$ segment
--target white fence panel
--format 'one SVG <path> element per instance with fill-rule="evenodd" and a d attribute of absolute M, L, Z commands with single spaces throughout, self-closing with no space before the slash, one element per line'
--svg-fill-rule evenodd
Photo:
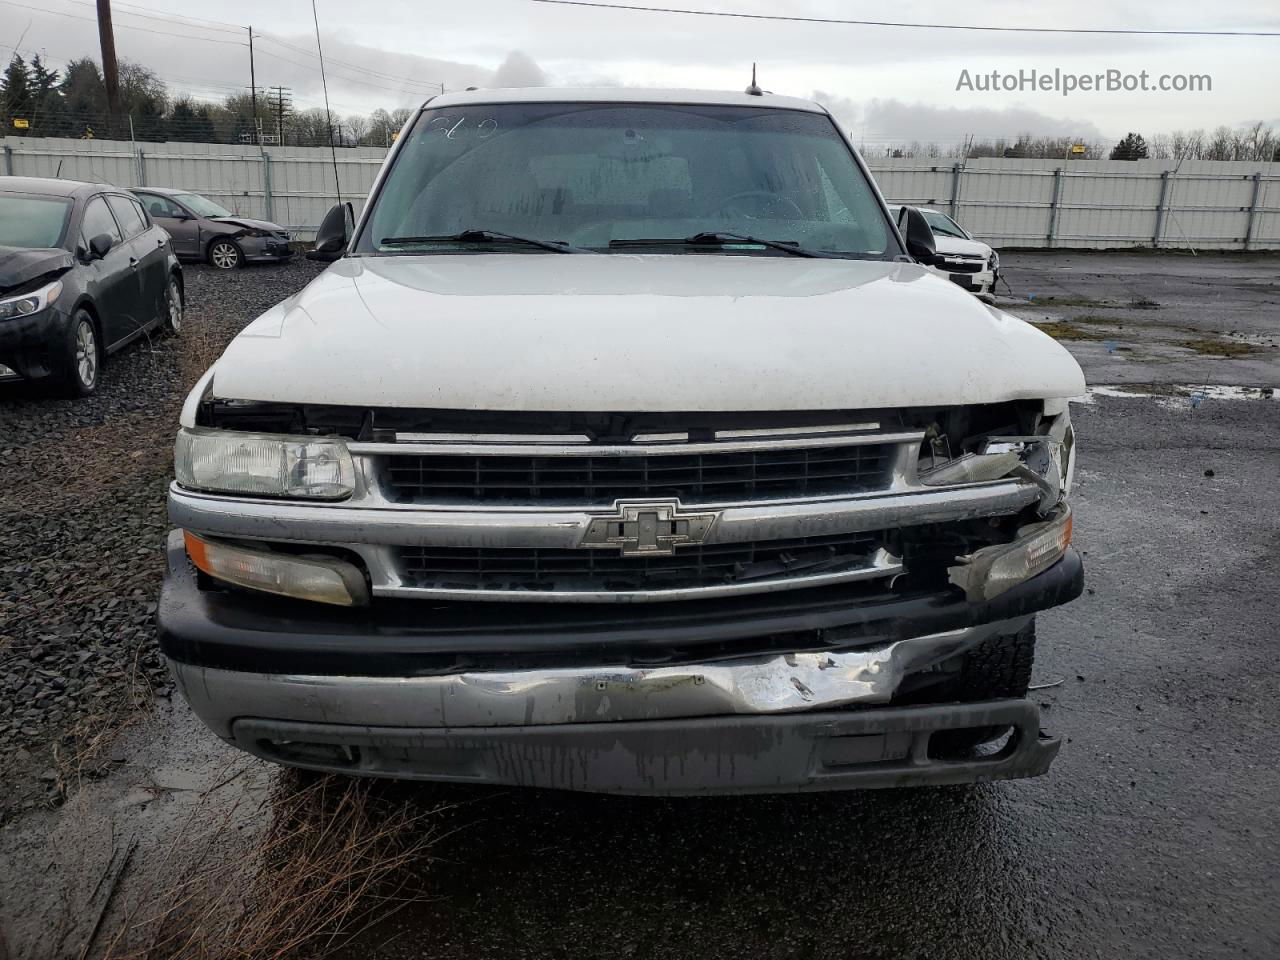
<path fill-rule="evenodd" d="M 1058 247 L 1099 248 L 1155 245 L 1212 249 L 1280 249 L 1280 163 L 1208 161 L 1081 161 L 984 158 L 964 161 L 941 158 L 876 158 L 867 161 L 887 201 L 935 207 L 950 213 L 976 235 L 999 247 Z M 156 143 L 7 137 L 0 141 L 0 174 L 106 181 L 124 187 L 148 185 L 181 187 L 207 195 L 239 214 L 279 222 L 301 239 L 311 239 L 326 209 L 340 196 L 360 210 L 386 153 L 383 148 L 339 148 L 336 163 L 328 148 L 178 143 Z"/>

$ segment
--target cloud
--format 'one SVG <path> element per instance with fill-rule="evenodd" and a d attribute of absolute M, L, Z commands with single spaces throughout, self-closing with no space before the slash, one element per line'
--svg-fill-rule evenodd
<path fill-rule="evenodd" d="M 548 85 L 547 76 L 532 58 L 521 50 L 513 50 L 496 70 L 492 82 L 494 86 L 501 88 L 526 87 L 538 87 Z"/>
<path fill-rule="evenodd" d="M 947 143 L 959 142 L 971 135 L 979 139 L 1013 139 L 1023 133 L 1035 136 L 1073 136 L 1088 140 L 1107 139 L 1093 122 L 1076 118 L 1058 117 L 1022 106 L 999 108 L 967 108 L 939 106 L 927 103 L 877 98 L 863 102 L 818 90 L 811 97 L 828 108 L 840 124 L 851 131 L 855 140 L 864 139 L 869 142 L 909 142 L 913 141 Z"/>

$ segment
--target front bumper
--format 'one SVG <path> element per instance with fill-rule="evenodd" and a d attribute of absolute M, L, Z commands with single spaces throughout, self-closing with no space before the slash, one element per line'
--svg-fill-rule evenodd
<path fill-rule="evenodd" d="M 295 251 L 289 241 L 271 237 L 241 237 L 238 241 L 246 262 L 278 262 L 287 260 L 293 256 Z"/>
<path fill-rule="evenodd" d="M 0 321 L 0 365 L 7 368 L 23 379 L 38 379 L 56 373 L 59 353 L 70 319 L 58 309 L 57 303 L 31 315 Z M 0 378 L 0 383 L 13 378 L 5 373 Z"/>
<path fill-rule="evenodd" d="M 997 275 L 992 270 L 984 270 L 975 273 L 971 272 L 962 272 L 946 273 L 947 278 L 962 288 L 979 296 L 990 295 L 994 290 Z"/>
<path fill-rule="evenodd" d="M 169 566 L 159 611 L 160 639 L 179 688 L 203 721 L 221 737 L 276 763 L 366 775 L 638 793 L 682 794 L 806 790 L 954 783 L 1039 775 L 1053 759 L 1058 743 L 1040 738 L 1036 708 L 1023 701 L 908 707 L 888 706 L 903 678 L 955 657 L 990 635 L 1016 632 L 1036 611 L 1070 601 L 1082 591 L 1082 565 L 1074 551 L 1044 573 L 985 603 L 948 594 L 857 596 L 844 587 L 649 607 L 644 618 L 617 606 L 458 604 L 382 599 L 370 610 L 321 609 L 300 601 L 199 589 L 178 535 L 170 539 Z M 1008 726 L 1015 732 L 1003 749 L 989 756 L 953 761 L 931 756 L 928 742 L 934 730 Z"/>
<path fill-rule="evenodd" d="M 316 770 L 408 779 L 522 786 L 623 794 L 690 795 L 795 792 L 957 784 L 1037 776 L 1046 772 L 1058 751 L 1060 740 L 1040 734 L 1038 708 L 1025 700 L 850 711 L 537 726 L 422 729 L 286 722 L 246 718 L 234 722 L 234 742 L 245 750 L 270 761 Z M 930 749 L 930 736 L 938 731 L 991 726 L 1012 728 L 1011 735 L 1000 751 L 956 760 L 937 756 Z"/>

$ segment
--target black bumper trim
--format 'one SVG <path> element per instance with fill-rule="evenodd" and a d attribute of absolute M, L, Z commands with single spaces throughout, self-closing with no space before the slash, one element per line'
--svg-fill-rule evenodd
<path fill-rule="evenodd" d="M 1021 617 L 1071 601 L 1083 591 L 1083 566 L 1074 550 L 1050 569 L 988 602 L 969 603 L 956 591 L 918 595 L 867 594 L 853 586 L 763 594 L 714 601 L 637 605 L 462 603 L 378 599 L 372 608 L 349 610 L 229 590 L 201 591 L 176 530 L 169 540 L 168 566 L 158 611 L 160 645 L 167 656 L 182 663 L 222 669 L 298 675 L 420 676 L 468 669 L 538 665 L 540 657 L 553 657 L 556 662 L 616 662 L 659 658 L 680 650 L 697 660 L 717 657 L 716 645 L 807 632 L 811 639 L 796 638 L 787 649 L 852 648 Z"/>
<path fill-rule="evenodd" d="M 1023 699 L 977 703 L 870 709 L 853 711 L 519 727 L 415 729 L 288 722 L 247 718 L 236 721 L 232 728 L 237 746 L 265 760 L 303 768 L 368 776 L 644 795 L 686 795 L 794 792 L 958 784 L 1039 776 L 1047 771 L 1061 743 L 1040 733 L 1038 707 Z M 1007 742 L 995 753 L 952 760 L 930 756 L 929 739 L 935 731 L 988 726 L 1013 728 Z"/>

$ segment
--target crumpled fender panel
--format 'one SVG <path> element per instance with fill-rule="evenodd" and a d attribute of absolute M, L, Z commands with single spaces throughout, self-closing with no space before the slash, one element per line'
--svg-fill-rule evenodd
<path fill-rule="evenodd" d="M 31 249 L 0 246 L 0 294 L 16 292 L 38 280 L 48 277 L 50 279 L 73 268 L 76 261 L 72 254 L 59 248 Z"/>

